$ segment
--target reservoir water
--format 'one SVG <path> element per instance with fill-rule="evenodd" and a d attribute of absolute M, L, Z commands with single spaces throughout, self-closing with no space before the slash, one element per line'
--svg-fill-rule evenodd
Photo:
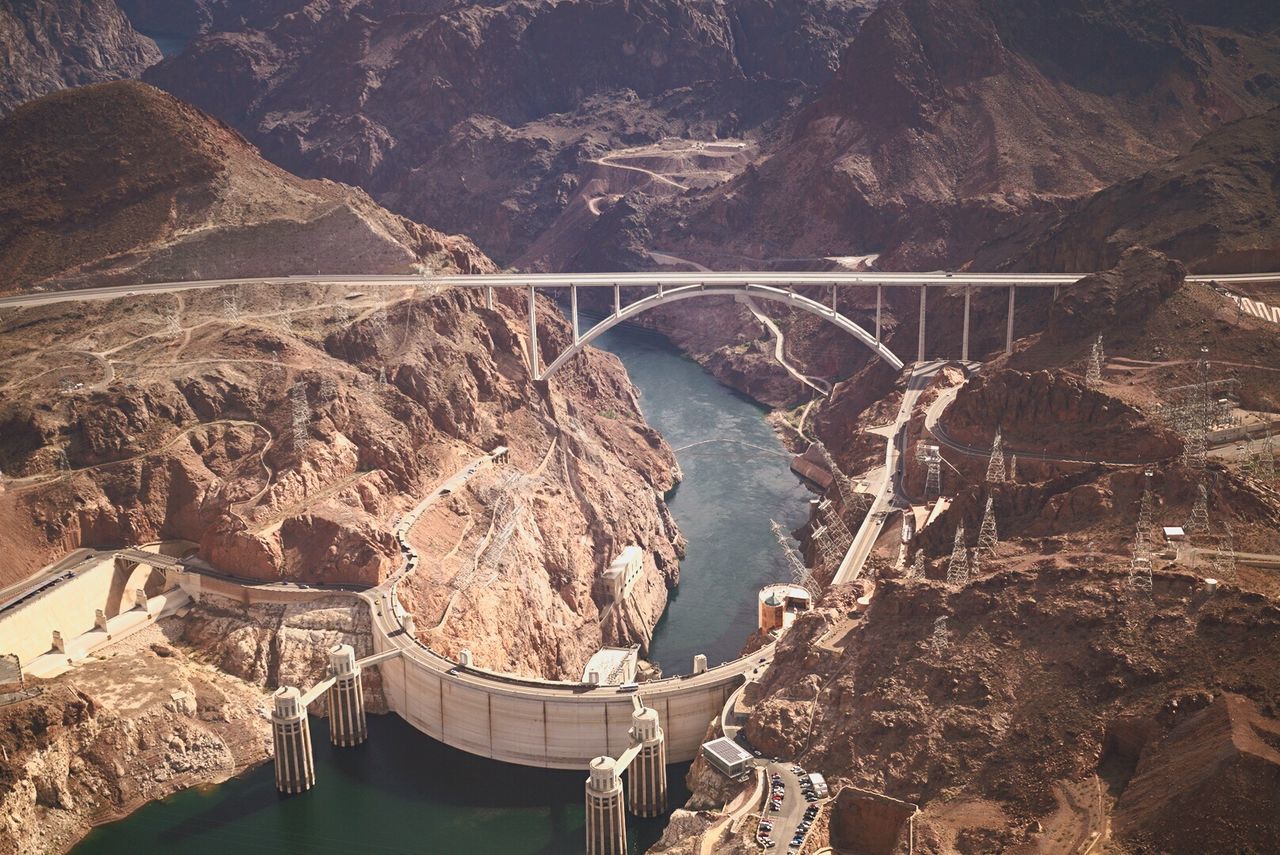
<path fill-rule="evenodd" d="M 370 717 L 370 740 L 360 748 L 335 751 L 329 747 L 326 719 L 311 718 L 318 786 L 301 797 L 278 797 L 270 764 L 215 787 L 185 791 L 94 831 L 73 850 L 74 855 L 135 855 L 140 852 L 181 852 L 185 855 L 223 855 L 227 853 L 488 853 L 495 855 L 572 855 L 583 852 L 583 772 L 539 770 L 496 763 L 442 746 L 391 715 Z M 762 583 L 783 578 L 784 562 L 768 527 L 772 517 L 792 529 L 804 520 L 809 494 L 789 471 L 787 455 L 758 406 L 721 385 L 658 334 L 627 327 L 607 333 L 597 344 L 621 357 L 640 392 L 644 415 L 676 451 L 685 478 L 667 500 L 689 543 L 679 586 L 655 632 L 651 655 L 669 674 L 689 672 L 693 654 L 704 652 L 712 664 L 734 658 L 755 626 L 756 591 Z M 628 820 L 634 852 L 655 843 L 667 819 Z M 686 763 L 669 769 L 672 809 L 684 802 Z"/>

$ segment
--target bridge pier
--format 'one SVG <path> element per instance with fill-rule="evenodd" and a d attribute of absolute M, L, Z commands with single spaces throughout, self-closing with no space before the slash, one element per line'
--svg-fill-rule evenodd
<path fill-rule="evenodd" d="M 882 286 L 877 284 L 876 289 L 875 333 L 875 340 L 877 344 L 881 343 L 881 332 L 882 306 L 883 302 L 882 297 Z"/>
<path fill-rule="evenodd" d="M 627 855 L 626 835 L 622 793 L 623 788 L 614 758 L 599 756 L 591 761 L 585 794 L 587 855 Z"/>
<path fill-rule="evenodd" d="M 528 288 L 529 336 L 529 359 L 531 375 L 535 381 L 540 379 L 539 350 L 537 336 L 536 303 L 536 288 L 531 284 Z"/>
<path fill-rule="evenodd" d="M 1005 354 L 1011 354 L 1013 349 L 1014 327 L 1015 293 L 1016 285 L 1010 284 L 1008 291 L 1008 304 L 1006 330 L 1006 339 Z"/>
<path fill-rule="evenodd" d="M 926 321 L 927 299 L 927 285 L 922 284 L 920 288 L 920 300 L 918 332 L 917 362 L 924 362 L 925 356 Z"/>
<path fill-rule="evenodd" d="M 275 692 L 272 722 L 275 762 L 275 774 L 277 791 L 289 794 L 305 792 L 315 785 L 315 774 L 307 711 L 298 688 L 284 685 Z"/>
<path fill-rule="evenodd" d="M 328 704 L 331 745 L 342 747 L 359 745 L 367 739 L 367 720 L 364 706 L 361 668 L 357 665 L 353 648 L 345 644 L 336 644 L 330 650 L 330 668 L 334 683 L 328 690 Z"/>
<path fill-rule="evenodd" d="M 642 817 L 660 816 L 667 808 L 667 781 L 665 736 L 660 724 L 657 710 L 645 707 L 633 712 L 631 734 L 632 742 L 640 747 L 629 768 L 628 795 L 628 809 L 634 815 Z"/>

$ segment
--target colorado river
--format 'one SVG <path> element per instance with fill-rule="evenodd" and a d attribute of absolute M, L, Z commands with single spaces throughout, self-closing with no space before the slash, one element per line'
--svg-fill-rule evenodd
<path fill-rule="evenodd" d="M 566 855 L 583 851 L 583 772 L 560 772 L 517 767 L 478 758 L 436 743 L 394 716 L 372 716 L 369 742 L 359 748 L 336 751 L 329 747 L 326 719 L 311 718 L 318 786 L 309 793 L 288 799 L 277 796 L 270 763 L 216 787 L 183 792 L 93 832 L 73 850 L 75 855 L 122 855 L 126 853 L 182 851 L 185 855 L 223 855 L 227 853 L 492 853 L 496 855 Z M 764 419 L 765 411 L 720 384 L 661 337 L 643 330 L 619 329 L 596 342 L 621 357 L 641 392 L 644 415 L 677 451 L 684 480 L 667 500 L 690 545 L 681 566 L 681 583 L 655 633 L 651 654 L 670 673 L 688 673 L 694 653 L 705 652 L 712 664 L 735 657 L 755 625 L 756 591 L 762 583 L 783 577 L 784 565 L 768 526 L 771 517 L 792 528 L 804 519 L 808 494 L 789 470 L 786 452 Z M 655 842 L 667 819 L 641 820 L 627 818 L 635 852 Z M 672 809 L 683 803 L 685 764 L 669 769 Z"/>

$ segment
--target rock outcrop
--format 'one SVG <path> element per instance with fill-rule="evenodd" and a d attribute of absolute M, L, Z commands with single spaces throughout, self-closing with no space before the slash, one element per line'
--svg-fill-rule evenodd
<path fill-rule="evenodd" d="M 664 246 L 676 252 L 705 246 L 765 258 L 878 253 L 886 269 L 917 269 L 964 264 L 992 237 L 1019 228 L 1027 216 L 1060 210 L 1063 202 L 1133 176 L 1183 150 L 1217 125 L 1270 109 L 1280 95 L 1275 76 L 1280 55 L 1272 29 L 1225 31 L 1201 24 L 1193 9 L 1181 16 L 1166 3 L 1123 5 L 1091 0 L 1068 3 L 997 0 L 888 0 L 868 18 L 844 54 L 839 72 L 789 126 L 779 150 L 740 177 L 649 221 Z M 1088 51 L 1066 51 L 1078 32 Z M 659 230 L 662 218 L 674 225 Z"/>
<path fill-rule="evenodd" d="M 78 287 L 124 282 L 322 273 L 391 273 L 430 269 L 490 270 L 489 263 L 468 240 L 445 235 L 383 210 L 361 191 L 328 181 L 303 181 L 263 161 L 258 152 L 233 130 L 166 94 L 133 80 L 56 93 L 23 106 L 0 123 L 0 172 L 13 177 L 0 188 L 0 263 L 8 272 L 2 289 Z"/>
<path fill-rule="evenodd" d="M 504 264 L 517 257 L 578 200 L 596 159 L 612 149 L 674 137 L 705 139 L 743 136 L 788 111 L 807 90 L 829 76 L 839 52 L 871 4 L 862 0 L 786 3 L 764 0 L 713 6 L 670 0 L 595 3 L 518 1 L 497 5 L 463 4 L 441 9 L 385 0 L 362 0 L 284 14 L 268 23 L 258 15 L 234 31 L 210 32 L 150 72 L 146 79 L 231 123 L 257 143 L 271 160 L 296 172 L 358 184 L 397 212 L 470 235 Z"/>
<path fill-rule="evenodd" d="M 19 104 L 58 89 L 138 76 L 143 70 L 161 59 L 161 53 L 153 40 L 136 32 L 114 0 L 22 0 L 0 6 L 0 115 L 11 111 Z"/>

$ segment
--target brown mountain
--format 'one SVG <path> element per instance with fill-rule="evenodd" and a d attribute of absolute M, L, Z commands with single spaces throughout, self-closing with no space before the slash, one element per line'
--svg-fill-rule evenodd
<path fill-rule="evenodd" d="M 237 275 L 284 275 L 302 272 L 401 272 L 446 261 L 467 270 L 488 263 L 468 240 L 450 237 L 385 211 L 361 191 L 329 181 L 304 181 L 264 161 L 253 146 L 225 125 L 168 95 L 139 82 L 125 81 L 55 93 L 21 107 L 0 123 L 0 173 L 10 177 L 0 187 L 0 266 L 8 272 L 4 288 L 55 287 L 147 279 L 216 278 Z"/>
<path fill-rule="evenodd" d="M 1199 4 L 1151 2 L 1016 0 L 889 0 L 870 16 L 844 54 L 841 68 L 812 105 L 797 117 L 780 149 L 753 169 L 663 218 L 676 226 L 648 223 L 674 251 L 713 247 L 759 257 L 881 253 L 881 266 L 905 269 L 964 264 L 979 245 L 1014 228 L 1030 213 L 1056 211 L 1069 201 L 1125 179 L 1188 149 L 1199 137 L 1223 123 L 1265 111 L 1279 98 L 1280 39 L 1276 13 L 1258 12 L 1259 20 L 1223 15 L 1209 20 Z"/>
<path fill-rule="evenodd" d="M 1047 226 L 1038 221 L 982 249 L 977 265 L 990 268 L 1011 262 L 1018 269 L 1089 271 L 1111 267 L 1128 247 L 1138 244 L 1153 247 L 1184 262 L 1191 270 L 1224 273 L 1272 270 L 1280 266 L 1280 108 L 1227 125 L 1203 137 L 1189 152 L 1139 176 L 1109 187 L 1070 207 L 1066 213 Z"/>
<path fill-rule="evenodd" d="M 161 53 L 153 40 L 136 32 L 114 0 L 8 0 L 0 5 L 0 116 L 18 104 L 57 89 L 135 76 L 161 59 Z"/>
<path fill-rule="evenodd" d="M 299 174 L 321 176 L 360 185 L 397 212 L 469 234 L 500 261 L 515 259 L 576 202 L 595 160 L 615 149 L 677 136 L 704 139 L 749 135 L 799 104 L 801 97 L 829 76 L 849 35 L 872 4 L 862 0 L 786 3 L 775 0 L 750 0 L 729 4 L 697 4 L 682 0 L 612 0 L 604 2 L 514 0 L 503 4 L 444 4 L 406 0 L 350 0 L 316 3 L 267 25 L 255 21 L 227 32 L 211 32 L 149 72 L 146 79 L 240 128 L 273 161 Z M 212 16 L 226 3 L 201 5 Z"/>

